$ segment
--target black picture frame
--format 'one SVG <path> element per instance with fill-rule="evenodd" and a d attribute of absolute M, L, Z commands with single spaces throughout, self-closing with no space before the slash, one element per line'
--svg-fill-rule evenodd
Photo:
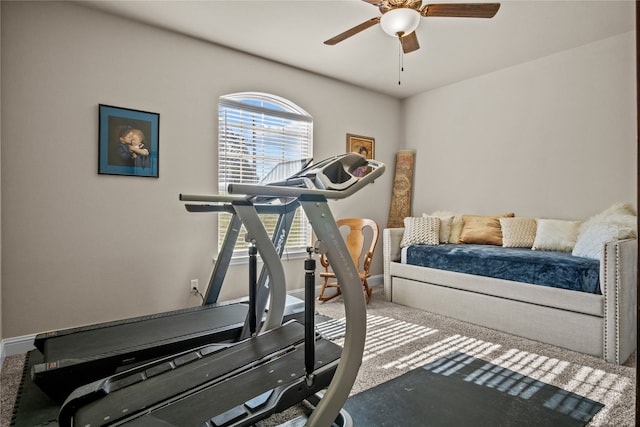
<path fill-rule="evenodd" d="M 140 110 L 112 106 L 99 103 L 99 145 L 98 174 L 137 176 L 159 178 L 159 114 Z"/>

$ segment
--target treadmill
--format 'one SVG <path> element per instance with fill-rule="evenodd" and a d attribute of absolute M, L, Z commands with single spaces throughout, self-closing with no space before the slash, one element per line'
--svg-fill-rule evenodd
<path fill-rule="evenodd" d="M 283 182 L 269 186 L 232 184 L 228 187 L 231 196 L 181 196 L 182 200 L 219 201 L 225 197 L 233 198 L 243 206 L 241 215 L 253 245 L 263 258 L 272 277 L 278 277 L 283 271 L 280 257 L 270 255 L 276 252 L 273 242 L 269 239 L 253 204 L 266 198 L 294 197 L 299 201 L 311 223 L 319 241 L 315 248 L 308 248 L 309 258 L 305 262 L 305 325 L 293 320 L 280 326 L 266 327 L 259 333 L 253 320 L 249 338 L 233 344 L 214 344 L 197 348 L 148 363 L 80 387 L 70 395 L 60 409 L 58 420 L 60 426 L 104 426 L 213 427 L 250 426 L 305 399 L 319 398 L 319 402 L 309 417 L 295 424 L 313 427 L 326 427 L 338 420 L 361 364 L 366 332 L 366 310 L 358 275 L 345 243 L 328 206 L 328 199 L 346 198 L 384 173 L 384 164 L 350 153 L 328 159 L 303 171 Z M 343 290 L 346 322 L 346 334 L 343 348 L 316 335 L 313 319 L 315 296 L 314 261 L 311 255 L 316 252 L 324 253 L 333 267 Z M 277 310 L 284 306 L 286 286 L 283 281 L 273 281 L 269 287 L 272 309 Z M 364 165 L 371 169 L 366 177 L 355 177 L 351 172 Z M 250 268 L 250 287 L 257 283 L 255 269 Z M 326 392 L 321 397 L 316 394 L 326 388 Z"/>
<path fill-rule="evenodd" d="M 185 204 L 188 212 L 226 212 L 231 214 L 231 220 L 218 258 L 215 265 L 201 306 L 39 334 L 35 338 L 34 344 L 42 359 L 31 368 L 30 376 L 35 384 L 56 402 L 61 403 L 75 389 L 80 386 L 136 365 L 207 344 L 222 342 L 236 342 L 249 336 L 249 306 L 248 301 L 218 303 L 217 301 L 247 209 L 244 202 L 237 198 L 221 196 L 214 204 Z M 263 319 L 266 330 L 292 319 L 301 319 L 304 311 L 304 301 L 290 296 L 286 296 L 285 305 L 274 307 L 269 300 L 269 282 L 284 281 L 284 272 L 273 278 L 263 266 L 257 289 L 256 310 L 260 313 L 267 312 Z M 275 252 L 268 255 L 279 259 L 282 255 L 295 213 L 300 205 L 296 198 L 280 199 L 271 198 L 253 206 L 259 214 L 278 214 L 278 220 L 272 238 Z M 262 182 L 291 175 L 309 165 L 310 159 L 281 162 L 264 178 Z"/>

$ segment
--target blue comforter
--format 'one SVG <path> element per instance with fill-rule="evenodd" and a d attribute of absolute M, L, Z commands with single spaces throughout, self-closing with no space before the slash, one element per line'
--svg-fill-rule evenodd
<path fill-rule="evenodd" d="M 490 245 L 462 244 L 443 244 L 439 245 L 415 245 L 407 248 L 406 263 L 410 264 L 444 270 L 452 271 L 540 285 L 573 290 L 596 294 L 601 294 L 599 279 L 599 261 L 591 259 L 572 256 L 571 253 L 546 251 L 536 251 L 524 248 L 507 248 Z"/>

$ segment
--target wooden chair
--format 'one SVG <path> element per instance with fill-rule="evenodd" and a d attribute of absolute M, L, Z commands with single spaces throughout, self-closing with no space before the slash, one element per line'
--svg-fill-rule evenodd
<path fill-rule="evenodd" d="M 345 238 L 347 247 L 357 269 L 365 292 L 366 303 L 368 304 L 370 300 L 372 291 L 368 285 L 367 280 L 370 276 L 370 266 L 379 235 L 378 225 L 374 220 L 362 218 L 345 218 L 336 221 L 338 228 L 345 227 L 349 227 L 349 232 Z M 319 301 L 327 301 L 341 294 L 340 285 L 335 281 L 330 281 L 337 278 L 330 268 L 329 262 L 323 254 L 320 259 L 321 264 L 326 270 L 319 275 L 323 278 L 323 283 L 318 298 Z M 326 288 L 335 288 L 336 291 L 327 296 L 325 294 Z M 371 241 L 369 247 L 365 247 L 368 233 Z"/>

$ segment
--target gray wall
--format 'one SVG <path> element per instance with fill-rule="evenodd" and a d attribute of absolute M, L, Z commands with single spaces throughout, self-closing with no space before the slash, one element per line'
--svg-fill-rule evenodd
<path fill-rule="evenodd" d="M 190 278 L 207 283 L 215 254 L 216 216 L 188 214 L 178 199 L 178 193 L 216 193 L 217 105 L 219 95 L 241 91 L 269 92 L 292 100 L 314 116 L 314 157 L 321 158 L 346 151 L 346 132 L 376 137 L 376 159 L 390 164 L 394 161 L 400 118 L 400 104 L 398 100 L 169 32 L 124 20 L 70 3 L 2 2 L 2 255 L 2 337 L 13 337 L 48 330 L 180 308 L 200 303 L 187 291 Z M 97 175 L 98 103 L 160 113 L 160 175 L 159 179 Z M 334 216 L 363 215 L 386 225 L 392 180 L 392 171 L 367 189 L 334 205 Z M 221 296 L 221 300 L 246 295 L 246 267 L 233 267 Z M 289 288 L 303 288 L 302 260 L 286 261 Z M 373 273 L 382 274 L 380 249 Z"/>
<path fill-rule="evenodd" d="M 636 131 L 635 33 L 628 33 L 603 40 L 415 96 L 404 102 L 405 147 L 417 149 L 416 192 L 414 214 L 442 209 L 465 213 L 494 214 L 513 212 L 517 215 L 580 220 L 603 210 L 615 202 L 631 202 L 636 207 L 637 146 Z"/>

